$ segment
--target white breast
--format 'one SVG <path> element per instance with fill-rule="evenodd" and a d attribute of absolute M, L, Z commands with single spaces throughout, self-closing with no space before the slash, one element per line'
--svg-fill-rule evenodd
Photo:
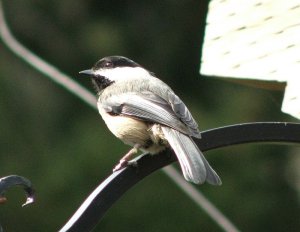
<path fill-rule="evenodd" d="M 141 121 L 131 118 L 123 116 L 117 116 L 111 115 L 107 113 L 100 107 L 98 107 L 100 115 L 101 115 L 107 126 L 112 133 L 117 137 L 123 141 L 123 142 L 132 146 L 136 144 L 144 145 L 150 138 L 148 130 L 148 126 L 145 122 Z"/>

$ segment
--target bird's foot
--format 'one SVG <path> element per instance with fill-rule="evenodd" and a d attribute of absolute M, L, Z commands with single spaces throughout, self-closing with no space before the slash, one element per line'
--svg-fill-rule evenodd
<path fill-rule="evenodd" d="M 124 159 L 121 159 L 117 165 L 113 168 L 113 172 L 115 172 L 124 168 L 128 166 L 128 162 L 130 162 Z"/>
<path fill-rule="evenodd" d="M 134 160 L 130 160 L 132 156 L 136 154 L 138 150 L 139 145 L 137 145 L 133 148 L 123 157 L 122 158 L 117 165 L 113 168 L 113 172 L 115 172 L 129 166 L 136 166 L 137 162 Z"/>
<path fill-rule="evenodd" d="M 120 170 L 129 166 L 133 166 L 133 167 L 137 166 L 137 162 L 134 160 L 126 161 L 128 160 L 121 159 L 117 165 L 113 168 L 113 172 L 119 171 Z"/>

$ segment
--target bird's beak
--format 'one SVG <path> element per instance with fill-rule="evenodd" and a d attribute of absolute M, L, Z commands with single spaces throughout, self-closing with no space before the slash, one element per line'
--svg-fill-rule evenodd
<path fill-rule="evenodd" d="M 94 75 L 94 71 L 90 69 L 86 70 L 84 70 L 79 72 L 79 74 L 82 74 L 90 76 Z"/>

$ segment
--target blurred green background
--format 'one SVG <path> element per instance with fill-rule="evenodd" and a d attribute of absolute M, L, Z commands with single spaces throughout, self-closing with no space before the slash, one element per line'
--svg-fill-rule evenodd
<path fill-rule="evenodd" d="M 283 92 L 258 89 L 213 78 L 201 77 L 199 73 L 201 50 L 207 5 L 207 1 L 91 1 L 78 0 L 26 1 L 9 0 L 4 2 L 6 17 L 13 34 L 28 48 L 69 75 L 84 86 L 93 91 L 90 81 L 79 77 L 78 72 L 91 67 L 100 58 L 109 55 L 121 55 L 129 57 L 155 73 L 172 87 L 188 106 L 203 130 L 236 123 L 258 121 L 297 121 L 280 112 Z M 94 187 L 110 174 L 113 166 L 129 148 L 111 134 L 96 111 L 23 62 L 0 43 L 0 177 L 15 174 L 25 176 L 33 182 L 37 192 L 36 204 L 23 208 L 19 207 L 25 198 L 21 189 L 13 189 L 7 193 L 8 203 L 0 206 L 0 223 L 6 231 L 57 231 L 64 224 Z M 271 145 L 252 144 L 232 147 L 204 153 L 223 180 L 222 187 L 214 187 L 207 184 L 197 187 L 243 231 L 300 231 L 300 213 L 299 194 L 296 190 L 295 168 L 291 167 L 299 155 L 294 147 Z M 150 176 L 129 191 L 108 212 L 95 231 L 221 231 L 218 226 L 160 171 Z"/>

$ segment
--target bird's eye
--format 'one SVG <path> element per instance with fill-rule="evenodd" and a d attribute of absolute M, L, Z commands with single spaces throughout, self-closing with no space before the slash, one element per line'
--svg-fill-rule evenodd
<path fill-rule="evenodd" d="M 112 62 L 108 61 L 103 65 L 107 68 L 111 68 L 113 66 Z"/>

